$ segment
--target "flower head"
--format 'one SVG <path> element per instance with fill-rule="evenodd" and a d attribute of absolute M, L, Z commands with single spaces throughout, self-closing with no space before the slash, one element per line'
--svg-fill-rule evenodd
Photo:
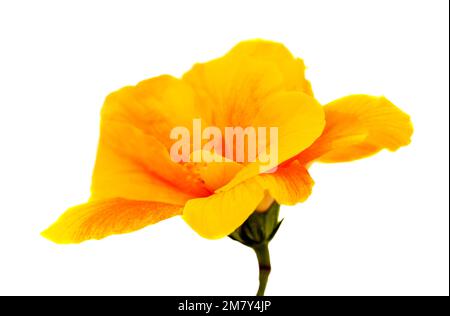
<path fill-rule="evenodd" d="M 110 235 L 131 232 L 179 214 L 201 236 L 212 239 L 227 236 L 243 224 L 256 209 L 266 210 L 274 199 L 279 204 L 292 205 L 306 200 L 310 194 L 314 183 L 307 170 L 312 162 L 345 162 L 370 156 L 385 148 L 393 151 L 408 144 L 413 131 L 409 116 L 385 98 L 362 95 L 347 96 L 323 106 L 314 98 L 310 84 L 305 78 L 303 61 L 295 57 L 281 44 L 260 40 L 241 42 L 224 56 L 206 63 L 197 64 L 180 79 L 166 75 L 146 80 L 134 86 L 125 87 L 106 97 L 101 116 L 101 132 L 91 189 L 92 195 L 88 203 L 70 209 L 42 235 L 57 243 L 77 243 L 92 239 L 101 239 Z M 182 126 L 195 135 L 194 119 L 204 126 L 213 126 L 224 136 L 226 127 L 277 127 L 277 143 L 269 137 L 258 139 L 258 143 L 277 152 L 277 159 L 268 164 L 263 162 L 261 150 L 243 160 L 238 160 L 235 154 L 227 155 L 226 145 L 221 146 L 223 161 L 174 161 L 171 156 L 171 149 L 175 141 L 171 136 L 172 129 Z M 189 155 L 197 155 L 195 140 L 190 140 Z M 208 142 L 202 138 L 200 146 Z M 251 151 L 247 145 L 246 154 Z"/>

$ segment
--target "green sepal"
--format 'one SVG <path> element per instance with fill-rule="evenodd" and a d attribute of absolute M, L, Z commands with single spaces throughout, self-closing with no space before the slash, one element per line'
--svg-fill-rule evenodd
<path fill-rule="evenodd" d="M 270 242 L 275 235 L 282 222 L 278 220 L 280 206 L 278 203 L 274 202 L 266 212 L 260 212 L 256 211 L 237 229 L 233 233 L 229 235 L 230 238 L 239 242 L 249 247 L 253 248 L 259 245 Z"/>

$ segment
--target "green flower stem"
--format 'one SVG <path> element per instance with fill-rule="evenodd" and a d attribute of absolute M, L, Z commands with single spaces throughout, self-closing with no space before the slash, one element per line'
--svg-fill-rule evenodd
<path fill-rule="evenodd" d="M 265 291 L 268 280 L 271 270 L 270 258 L 268 245 L 280 227 L 282 221 L 278 221 L 280 206 L 275 201 L 266 212 L 254 212 L 242 225 L 229 235 L 230 238 L 244 245 L 253 249 L 256 253 L 259 265 L 259 288 L 256 296 L 263 296 Z"/>
<path fill-rule="evenodd" d="M 256 296 L 264 296 L 264 294 L 268 280 L 271 271 L 270 254 L 269 255 L 268 241 L 263 243 L 259 244 L 252 247 L 254 250 L 257 256 L 259 267 L 259 288 Z"/>

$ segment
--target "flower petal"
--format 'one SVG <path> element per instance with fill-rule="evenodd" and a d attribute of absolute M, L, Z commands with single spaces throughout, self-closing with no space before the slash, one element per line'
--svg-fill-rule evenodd
<path fill-rule="evenodd" d="M 110 94 L 106 99 L 102 111 L 102 121 L 114 121 L 128 124 L 140 130 L 147 135 L 151 135 L 167 148 L 170 148 L 174 141 L 170 139 L 170 133 L 173 127 L 181 126 L 190 127 L 194 118 L 199 118 L 201 113 L 195 101 L 195 93 L 190 87 L 182 81 L 168 75 L 164 75 L 139 82 L 136 86 L 128 86 Z"/>
<path fill-rule="evenodd" d="M 225 161 L 223 162 L 213 162 L 205 164 L 203 167 L 199 168 L 199 174 L 203 181 L 205 182 L 205 186 L 212 192 L 221 187 L 227 184 L 243 167 L 243 165 L 232 161 Z"/>
<path fill-rule="evenodd" d="M 384 97 L 376 97 L 365 95 L 353 95 L 336 100 L 325 106 L 326 126 L 323 133 L 312 146 L 300 154 L 298 158 L 304 164 L 317 160 L 324 162 L 346 162 L 366 157 L 374 154 L 383 149 L 394 151 L 401 147 L 409 144 L 413 129 L 409 116 L 402 111 Z"/>
<path fill-rule="evenodd" d="M 64 244 L 80 243 L 92 239 L 102 239 L 108 236 L 116 234 L 122 234 L 132 232 L 176 215 L 181 215 L 182 207 L 163 203 L 151 202 L 134 201 L 122 199 L 111 199 L 84 204 L 67 210 L 51 227 L 42 233 L 42 235 L 55 243 Z"/>
<path fill-rule="evenodd" d="M 244 41 L 236 45 L 227 55 L 236 59 L 240 58 L 244 59 L 248 58 L 261 60 L 275 64 L 282 74 L 285 89 L 289 91 L 300 91 L 312 96 L 312 92 L 310 84 L 305 78 L 305 66 L 303 60 L 294 57 L 288 49 L 283 44 L 270 41 L 257 39 L 255 40 Z"/>
<path fill-rule="evenodd" d="M 188 168 L 182 164 L 173 162 L 167 149 L 156 138 L 129 124 L 118 121 L 111 121 L 107 120 L 102 122 L 102 128 L 98 153 L 97 161 L 93 177 L 94 189 L 104 184 L 108 185 L 104 176 L 110 174 L 113 181 L 109 186 L 120 185 L 119 179 L 114 179 L 114 176 L 122 176 L 119 174 L 111 174 L 111 169 L 109 169 L 109 164 L 114 163 L 119 159 L 113 156 L 119 156 L 126 166 L 117 166 L 116 170 L 138 166 L 145 176 L 159 179 L 163 182 L 167 182 L 167 186 L 174 188 L 186 196 L 196 197 L 209 195 L 210 191 L 206 188 L 200 178 Z M 129 199 L 135 199 L 136 197 L 121 194 L 117 196 Z M 97 194 L 93 189 L 93 195 Z M 104 187 L 103 190 L 110 190 Z"/>
<path fill-rule="evenodd" d="M 108 144 L 106 139 L 102 136 L 98 147 L 97 158 L 92 179 L 91 194 L 91 200 L 102 200 L 119 197 L 132 200 L 151 201 L 183 205 L 188 200 L 195 197 L 194 195 L 184 192 L 174 184 L 164 180 L 157 174 L 153 173 L 135 158 L 120 153 L 120 150 L 113 150 Z"/>
<path fill-rule="evenodd" d="M 278 150 L 278 159 L 265 164 L 258 161 L 249 164 L 236 175 L 234 179 L 219 191 L 225 191 L 237 184 L 250 178 L 260 173 L 268 171 L 295 156 L 303 150 L 311 145 L 321 134 L 325 125 L 325 118 L 322 106 L 312 97 L 300 92 L 284 92 L 276 95 L 268 99 L 254 119 L 252 123 L 254 126 L 273 127 L 278 127 L 278 146 L 273 146 L 267 151 Z"/>
<path fill-rule="evenodd" d="M 202 116 L 208 124 L 223 128 L 227 126 L 239 126 L 246 127 L 259 110 L 259 105 L 269 96 L 280 91 L 300 91 L 312 96 L 311 86 L 304 76 L 305 67 L 302 60 L 294 58 L 287 48 L 279 43 L 261 40 L 242 41 L 223 57 L 204 63 L 197 64 L 183 76 L 183 80 L 193 87 L 197 94 L 199 103 L 202 109 Z"/>
<path fill-rule="evenodd" d="M 276 172 L 272 174 L 263 174 L 256 177 L 255 179 L 262 187 L 266 189 L 275 200 L 280 204 L 291 205 L 295 205 L 296 203 L 303 202 L 310 196 L 314 182 L 310 176 L 306 168 L 297 161 L 294 161 L 287 164 L 280 166 Z"/>
<path fill-rule="evenodd" d="M 278 128 L 278 165 L 292 157 L 311 145 L 321 134 L 325 125 L 325 118 L 323 108 L 314 98 L 300 92 L 282 92 L 270 98 L 261 106 L 260 110 L 252 122 L 252 126 L 263 127 L 274 127 Z"/>
<path fill-rule="evenodd" d="M 133 87 L 127 87 L 117 91 L 108 96 L 103 107 L 100 141 L 96 165 L 94 170 L 92 191 L 93 199 L 101 199 L 115 197 L 120 197 L 131 199 L 170 202 L 178 202 L 186 201 L 188 197 L 196 197 L 209 195 L 210 191 L 206 189 L 199 177 L 186 168 L 182 164 L 174 163 L 169 155 L 170 147 L 174 141 L 170 139 L 170 130 L 176 126 L 192 127 L 192 120 L 197 114 L 194 102 L 194 95 L 190 87 L 179 80 L 169 76 L 162 76 L 144 81 Z M 174 199 L 169 199 L 172 194 Z"/>
<path fill-rule="evenodd" d="M 249 181 L 248 183 L 244 182 L 240 184 L 228 191 L 214 194 L 208 197 L 195 199 L 188 201 L 184 208 L 183 215 L 184 220 L 200 235 L 206 238 L 213 239 L 221 238 L 230 234 L 242 224 L 255 210 L 258 205 L 264 198 L 264 190 L 254 181 Z"/>
<path fill-rule="evenodd" d="M 222 129 L 228 126 L 234 127 L 237 126 L 247 127 L 258 111 L 261 102 L 270 95 L 279 91 L 283 88 L 283 78 L 281 73 L 274 63 L 250 58 L 235 58 L 234 56 L 226 55 L 224 57 L 201 64 L 197 64 L 183 76 L 183 81 L 189 84 L 196 91 L 199 104 L 202 109 L 202 113 L 201 117 L 205 119 L 207 124 L 218 127 Z"/>

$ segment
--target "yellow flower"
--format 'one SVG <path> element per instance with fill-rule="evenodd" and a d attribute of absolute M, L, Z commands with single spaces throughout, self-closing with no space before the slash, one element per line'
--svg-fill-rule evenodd
<path fill-rule="evenodd" d="M 409 117 L 385 98 L 365 95 L 351 95 L 322 106 L 314 97 L 309 83 L 305 78 L 303 61 L 294 57 L 283 45 L 269 41 L 255 40 L 240 43 L 224 56 L 203 64 L 197 64 L 180 79 L 166 75 L 143 81 L 136 85 L 120 89 L 107 97 L 102 111 L 101 132 L 91 189 L 92 195 L 88 203 L 70 209 L 42 235 L 56 243 L 77 243 L 92 239 L 101 239 L 110 235 L 131 232 L 179 214 L 201 236 L 212 239 L 227 236 L 239 227 L 256 209 L 266 210 L 273 200 L 280 204 L 292 205 L 306 200 L 311 193 L 313 182 L 307 169 L 314 161 L 341 162 L 364 158 L 385 149 L 393 151 L 409 143 L 413 130 Z M 174 141 L 170 138 L 171 129 L 178 126 L 191 127 L 193 119 L 201 119 L 203 126 L 216 126 L 222 130 L 228 126 L 253 127 L 268 126 L 278 127 L 278 167 L 275 173 L 262 173 L 259 161 L 198 163 L 194 162 L 173 162 L 169 153 Z"/>

